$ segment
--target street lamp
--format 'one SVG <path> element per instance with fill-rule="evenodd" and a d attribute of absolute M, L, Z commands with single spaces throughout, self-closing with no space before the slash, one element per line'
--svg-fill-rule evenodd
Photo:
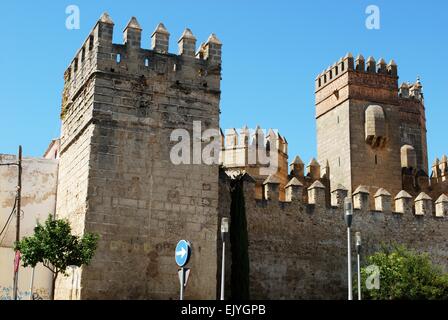
<path fill-rule="evenodd" d="M 229 231 L 229 219 L 227 218 L 222 218 L 221 223 L 221 228 L 222 248 L 222 265 L 221 270 L 222 268 L 221 279 L 221 295 L 220 299 L 224 301 L 224 294 L 225 274 L 225 249 L 226 237 Z"/>
<path fill-rule="evenodd" d="M 347 246 L 348 280 L 348 300 L 353 300 L 352 291 L 352 280 L 351 257 L 351 238 L 350 229 L 352 222 L 353 212 L 353 208 L 352 201 L 351 197 L 346 197 L 344 201 L 344 206 L 345 214 L 344 216 L 347 227 Z"/>
<path fill-rule="evenodd" d="M 358 287 L 358 300 L 361 300 L 361 281 L 360 262 L 361 243 L 361 234 L 360 232 L 356 232 L 355 237 L 356 235 L 356 242 L 357 260 L 357 273 L 358 279 L 357 283 Z"/>

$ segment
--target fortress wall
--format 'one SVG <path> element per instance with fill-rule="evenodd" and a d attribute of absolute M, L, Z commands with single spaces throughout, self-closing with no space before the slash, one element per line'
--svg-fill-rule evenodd
<path fill-rule="evenodd" d="M 114 24 L 106 13 L 99 20 L 67 71 L 63 103 L 63 132 L 61 152 L 60 185 L 61 197 L 58 201 L 58 216 L 67 216 L 76 226 L 77 233 L 94 232 L 100 235 L 98 249 L 90 265 L 83 268 L 80 278 L 80 299 L 177 299 L 179 288 L 176 265 L 174 261 L 174 248 L 180 239 L 191 240 L 193 254 L 190 264 L 191 274 L 185 299 L 214 299 L 216 295 L 216 251 L 218 220 L 218 164 L 192 163 L 192 156 L 187 162 L 176 165 L 170 159 L 170 151 L 179 141 L 170 141 L 173 130 L 182 128 L 190 140 L 187 146 L 193 156 L 193 144 L 204 147 L 205 141 L 193 135 L 193 121 L 199 121 L 202 133 L 208 129 L 219 130 L 219 119 L 221 44 L 213 34 L 196 52 L 194 35 L 187 28 L 179 41 L 179 55 L 168 52 L 169 34 L 162 23 L 158 25 L 151 38 L 151 50 L 141 48 L 141 29 L 135 18 L 131 19 L 124 31 L 124 44 L 112 44 Z M 68 299 L 67 281 L 61 278 L 57 285 L 57 298 Z"/>
<path fill-rule="evenodd" d="M 254 198 L 254 185 L 246 180 L 244 187 L 249 239 L 250 277 L 251 298 L 258 299 L 346 299 L 347 283 L 347 240 L 346 227 L 343 217 L 343 209 L 335 206 L 335 201 L 331 208 L 326 206 L 324 189 L 311 187 L 308 191 L 310 199 L 316 199 L 315 203 L 305 203 L 299 200 L 280 202 L 273 198 L 269 200 L 258 200 Z M 434 262 L 441 265 L 448 271 L 448 246 L 446 235 L 448 231 L 447 208 L 448 202 L 444 201 L 444 213 L 439 201 L 439 210 L 434 212 L 434 201 L 412 199 L 401 193 L 395 201 L 386 194 L 375 198 L 376 210 L 369 210 L 369 195 L 362 192 L 354 195 L 354 215 L 352 227 L 353 271 L 354 276 L 356 264 L 355 232 L 360 231 L 362 235 L 363 246 L 362 259 L 378 250 L 382 244 L 399 243 L 419 251 L 429 253 Z"/>

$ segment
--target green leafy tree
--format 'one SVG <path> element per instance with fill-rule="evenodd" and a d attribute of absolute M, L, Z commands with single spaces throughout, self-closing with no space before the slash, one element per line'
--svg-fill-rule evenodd
<path fill-rule="evenodd" d="M 235 178 L 232 182 L 231 207 L 231 214 L 230 237 L 232 257 L 231 282 L 231 289 L 232 299 L 239 300 L 249 300 L 249 266 L 248 243 L 248 237 L 244 195 L 243 184 L 243 175 Z"/>
<path fill-rule="evenodd" d="M 40 262 L 53 273 L 52 284 L 52 292 L 51 296 L 54 301 L 54 292 L 56 280 L 59 274 L 67 275 L 66 269 L 70 266 L 77 266 L 88 265 L 92 258 L 97 247 L 98 235 L 92 234 L 85 234 L 82 238 L 71 234 L 71 228 L 69 222 L 63 219 L 55 219 L 50 215 L 43 225 L 39 224 L 35 227 L 33 236 L 23 238 L 23 239 L 15 244 L 15 250 L 20 250 L 24 267 L 34 267 Z"/>
<path fill-rule="evenodd" d="M 384 300 L 424 300 L 431 299 L 444 300 L 448 299 L 448 274 L 443 272 L 441 268 L 433 264 L 427 254 L 419 253 L 408 249 L 403 246 L 395 245 L 391 247 L 384 246 L 381 250 L 372 255 L 367 258 L 368 265 L 376 265 L 379 269 L 379 289 L 367 289 L 366 280 L 371 276 L 366 266 L 361 269 L 362 292 L 363 299 Z"/>

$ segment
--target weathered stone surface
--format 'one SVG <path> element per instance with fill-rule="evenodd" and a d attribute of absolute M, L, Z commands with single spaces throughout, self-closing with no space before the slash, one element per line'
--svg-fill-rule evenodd
<path fill-rule="evenodd" d="M 220 65 L 215 53 L 212 61 L 205 59 L 193 59 L 168 53 L 168 33 L 161 23 L 152 36 L 154 51 L 140 48 L 139 44 L 141 28 L 135 19 L 131 19 L 125 30 L 125 46 L 112 43 L 113 25 L 104 17 L 95 27 L 83 48 L 84 57 L 78 56 L 69 70 L 64 89 L 63 113 L 57 211 L 57 216 L 69 218 L 76 233 L 93 232 L 100 234 L 99 248 L 91 264 L 82 269 L 80 299 L 177 299 L 179 287 L 173 249 L 181 238 L 192 242 L 191 276 L 185 299 L 212 299 L 216 298 L 217 272 L 218 186 L 218 165 L 192 164 L 174 165 L 170 160 L 170 149 L 177 142 L 169 141 L 173 129 L 185 129 L 193 138 L 193 121 L 201 121 L 201 131 L 219 128 Z M 57 298 L 69 298 L 71 280 L 60 276 L 57 286 Z"/>

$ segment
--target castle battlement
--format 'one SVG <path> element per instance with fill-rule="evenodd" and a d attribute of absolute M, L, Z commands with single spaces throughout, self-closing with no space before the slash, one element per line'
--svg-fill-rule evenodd
<path fill-rule="evenodd" d="M 375 81 L 374 75 L 378 76 L 379 75 L 381 79 L 385 79 L 390 78 L 394 82 L 398 77 L 397 65 L 393 59 L 387 64 L 383 58 L 380 58 L 377 63 L 371 55 L 366 62 L 364 58 L 360 53 L 355 59 L 351 53 L 347 53 L 346 55 L 318 75 L 315 80 L 316 82 L 316 92 L 329 85 L 337 79 L 350 72 L 358 73 L 373 76 L 366 78 L 371 81 Z"/>
<path fill-rule="evenodd" d="M 331 209 L 338 211 L 343 215 L 343 209 L 344 199 L 349 196 L 346 188 L 340 185 L 331 191 L 331 203 L 326 198 L 328 193 L 326 191 L 327 187 L 319 180 L 314 181 L 309 187 L 305 187 L 299 180 L 294 177 L 284 186 L 285 199 L 281 200 L 279 196 L 280 192 L 280 182 L 274 175 L 270 175 L 263 183 L 263 198 L 259 199 L 255 191 L 255 186 L 256 180 L 246 173 L 244 180 L 246 184 L 250 198 L 255 199 L 260 207 L 270 206 L 270 203 L 280 202 L 279 206 L 282 210 L 289 211 L 290 205 L 297 204 L 308 207 L 308 212 L 315 210 L 325 211 Z M 353 205 L 354 209 L 363 212 L 380 212 L 388 214 L 401 214 L 442 218 L 448 215 L 448 196 L 442 193 L 438 198 L 434 199 L 424 192 L 422 192 L 415 197 L 411 196 L 408 192 L 402 190 L 394 196 L 383 188 L 379 188 L 372 196 L 369 191 L 369 187 L 361 185 L 352 193 Z M 371 209 L 371 200 L 375 207 Z M 307 197 L 304 197 L 303 193 L 307 193 Z"/>
<path fill-rule="evenodd" d="M 142 29 L 136 18 L 132 17 L 123 31 L 123 44 L 116 44 L 112 42 L 114 30 L 114 23 L 107 13 L 104 13 L 90 33 L 64 73 L 65 86 L 64 87 L 62 113 L 64 118 L 74 100 L 92 77 L 96 73 L 113 74 L 124 79 L 138 78 L 143 82 L 147 82 L 151 79 L 162 81 L 172 81 L 174 86 L 180 87 L 187 92 L 199 87 L 206 91 L 220 92 L 221 54 L 222 44 L 213 32 L 209 37 L 196 51 L 196 39 L 191 30 L 186 28 L 178 41 L 178 54 L 169 53 L 169 40 L 170 34 L 161 22 L 151 35 L 151 49 L 142 49 Z M 152 86 L 157 86 L 156 80 Z"/>

